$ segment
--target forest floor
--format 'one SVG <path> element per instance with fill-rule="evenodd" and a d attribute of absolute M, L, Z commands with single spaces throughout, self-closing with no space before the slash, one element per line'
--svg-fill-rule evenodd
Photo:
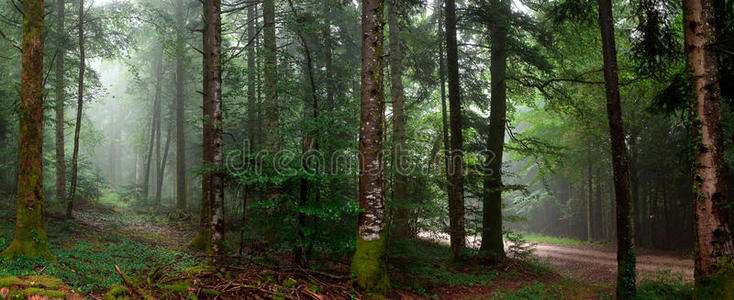
<path fill-rule="evenodd" d="M 54 284 L 52 288 L 44 287 L 47 293 L 62 291 L 68 299 L 114 299 L 118 296 L 132 296 L 138 298 L 153 296 L 158 299 L 208 299 L 218 295 L 223 299 L 332 299 L 368 298 L 353 289 L 349 279 L 349 256 L 336 258 L 313 258 L 318 269 L 301 269 L 285 263 L 277 264 L 245 258 L 234 258 L 224 275 L 202 266 L 205 258 L 188 248 L 193 232 L 191 225 L 168 222 L 164 215 L 134 213 L 128 208 L 98 205 L 73 212 L 76 219 L 69 222 L 53 216 L 49 217 L 48 230 L 50 247 L 57 260 L 52 262 L 36 259 L 0 260 L 0 296 L 7 292 L 6 287 L 28 290 L 39 286 L 39 275 L 60 280 L 43 279 Z M 585 262 L 569 259 L 570 256 L 607 261 L 612 250 L 600 249 L 579 254 L 579 249 L 556 245 L 539 245 L 538 254 L 550 258 L 546 262 L 536 259 L 515 259 L 490 267 L 480 262 L 472 262 L 455 266 L 444 263 L 449 251 L 444 245 L 424 240 L 391 241 L 388 263 L 388 269 L 394 289 L 390 299 L 612 299 L 613 287 L 604 276 L 594 280 L 583 280 L 585 275 L 566 272 L 586 268 Z M 12 239 L 14 212 L 13 207 L 0 207 L 0 248 L 5 248 Z M 665 286 L 655 285 L 652 290 L 681 290 L 680 282 L 668 280 Z M 275 254 L 287 263 L 289 254 Z M 609 268 L 607 262 L 593 265 Z"/>

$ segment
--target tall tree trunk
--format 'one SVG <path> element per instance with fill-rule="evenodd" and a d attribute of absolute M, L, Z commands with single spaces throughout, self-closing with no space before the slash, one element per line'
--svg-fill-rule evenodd
<path fill-rule="evenodd" d="M 591 149 L 589 149 L 587 155 L 588 160 L 587 165 L 587 186 L 588 194 L 587 192 L 586 211 L 587 241 L 591 241 L 594 239 L 593 234 L 593 228 L 594 223 L 592 214 L 593 200 L 593 176 L 592 172 L 593 170 L 593 161 Z"/>
<path fill-rule="evenodd" d="M 444 19 L 443 14 L 442 0 L 436 0 L 436 10 L 439 14 L 439 18 L 437 22 L 438 34 L 440 38 L 438 44 L 439 66 L 439 77 L 440 81 L 441 103 L 442 132 L 444 151 L 444 170 L 447 182 L 449 182 L 451 177 L 449 169 L 450 151 L 451 147 L 449 141 L 449 127 L 447 118 L 448 116 L 446 100 L 446 68 L 444 56 L 444 43 L 443 38 L 445 35 L 443 31 L 443 23 Z M 446 183 L 446 190 L 447 194 L 450 193 L 450 183 Z"/>
<path fill-rule="evenodd" d="M 157 54 L 156 61 L 155 60 L 156 67 L 155 72 L 157 80 L 156 81 L 155 92 L 153 102 L 153 110 L 151 118 L 151 128 L 147 154 L 144 169 L 144 177 L 142 199 L 147 202 L 149 193 L 150 185 L 151 166 L 153 162 L 153 152 L 156 139 L 156 133 L 160 107 L 160 100 L 162 79 L 161 78 L 163 72 L 162 68 L 163 58 L 162 48 Z"/>
<path fill-rule="evenodd" d="M 384 24 L 383 18 L 384 0 L 362 0 L 362 60 L 361 83 L 361 104 L 359 150 L 359 164 L 360 168 L 359 181 L 359 199 L 360 211 L 358 221 L 358 231 L 356 251 L 352 259 L 351 271 L 357 276 L 357 284 L 363 289 L 371 293 L 383 296 L 387 293 L 390 287 L 386 266 L 386 245 L 384 211 L 384 184 L 382 147 L 384 112 L 383 59 L 384 36 L 383 32 Z"/>
<path fill-rule="evenodd" d="M 621 103 L 619 92 L 617 60 L 611 0 L 598 0 L 599 10 L 599 20 L 603 49 L 605 86 L 606 90 L 608 120 L 610 131 L 616 205 L 617 240 L 617 299 L 631 299 L 635 297 L 636 291 L 635 281 L 636 273 L 635 267 L 636 261 L 634 250 L 634 225 L 632 217 L 633 213 L 631 199 L 629 169 L 627 152 L 622 117 Z"/>
<path fill-rule="evenodd" d="M 72 171 L 69 198 L 67 202 L 66 213 L 66 218 L 72 218 L 73 205 L 76 195 L 78 167 L 79 140 L 83 111 L 84 81 L 85 67 L 86 69 L 85 63 L 84 22 L 84 0 L 79 0 L 78 15 L 78 33 L 80 60 L 79 66 L 78 85 L 78 91 L 77 112 L 75 128 L 72 164 Z"/>
<path fill-rule="evenodd" d="M 223 208 L 224 192 L 222 168 L 223 164 L 222 117 L 222 103 L 221 32 L 221 0 L 205 0 L 203 17 L 204 29 L 204 44 L 203 48 L 205 68 L 204 78 L 205 82 L 204 105 L 210 108 L 206 111 L 210 114 L 205 117 L 210 137 L 207 139 L 211 144 L 203 146 L 209 149 L 209 157 L 205 157 L 205 164 L 210 166 L 211 171 L 206 174 L 210 181 L 211 221 L 211 245 L 213 256 L 212 264 L 217 265 L 223 263 L 224 245 L 224 212 Z"/>
<path fill-rule="evenodd" d="M 451 151 L 449 153 L 449 160 L 450 186 L 448 198 L 449 204 L 450 234 L 450 261 L 461 260 L 461 254 L 465 246 L 466 241 L 464 223 L 463 148 L 461 98 L 458 57 L 457 32 L 457 21 L 455 0 L 446 0 L 445 8 L 446 12 L 446 43 L 449 98 Z"/>
<path fill-rule="evenodd" d="M 719 83 L 718 63 L 714 45 L 716 40 L 714 24 L 716 24 L 713 0 L 684 0 L 685 45 L 688 67 L 691 73 L 691 81 L 695 91 L 695 99 L 690 100 L 689 117 L 691 124 L 690 132 L 693 146 L 691 150 L 694 154 L 693 187 L 695 191 L 695 275 L 696 295 L 701 298 L 720 299 L 731 298 L 734 293 L 734 246 L 729 220 L 726 173 L 723 157 L 724 149 L 721 124 L 721 89 Z"/>
<path fill-rule="evenodd" d="M 169 124 L 167 131 L 166 139 L 162 156 L 160 163 L 157 169 L 157 177 L 156 188 L 155 203 L 157 207 L 160 207 L 162 195 L 162 190 L 166 164 L 167 164 L 170 143 L 174 128 L 172 128 L 174 124 Z M 171 114 L 172 116 L 175 108 L 171 105 Z"/>
<path fill-rule="evenodd" d="M 273 152 L 277 152 L 279 148 L 278 130 L 279 114 L 278 92 L 277 81 L 277 49 L 275 29 L 275 9 L 274 0 L 263 0 L 263 13 L 264 25 L 263 32 L 265 53 L 264 56 L 264 89 L 265 98 L 266 130 L 267 128 L 266 136 L 268 149 Z"/>
<path fill-rule="evenodd" d="M 65 122 L 64 112 L 65 108 L 65 82 L 64 78 L 65 72 L 64 68 L 66 47 L 65 24 L 65 0 L 57 0 L 57 11 L 58 23 L 57 23 L 60 41 L 58 47 L 56 66 L 56 103 L 55 107 L 56 119 L 55 125 L 56 133 L 56 199 L 61 202 L 66 201 L 65 193 L 66 184 L 64 136 Z"/>
<path fill-rule="evenodd" d="M 23 0 L 23 7 L 21 88 L 21 100 L 19 108 L 19 125 L 18 190 L 18 200 L 14 240 L 0 255 L 6 258 L 14 258 L 18 256 L 54 258 L 48 247 L 44 216 L 43 169 L 43 64 L 44 42 L 44 23 L 45 9 L 43 0 Z"/>
<path fill-rule="evenodd" d="M 497 260 L 505 257 L 502 233 L 502 192 L 503 188 L 502 177 L 502 167 L 506 119 L 506 108 L 507 104 L 506 89 L 507 52 L 506 45 L 507 35 L 511 10 L 509 0 L 492 0 L 492 6 L 497 8 L 503 17 L 491 24 L 490 32 L 492 40 L 491 59 L 491 94 L 489 136 L 487 148 L 489 151 L 486 163 L 484 183 L 482 243 L 480 252 Z"/>
<path fill-rule="evenodd" d="M 185 118 L 184 114 L 185 108 L 185 73 L 184 64 L 185 48 L 184 31 L 185 25 L 183 0 L 176 0 L 176 20 L 177 24 L 176 35 L 176 104 L 175 114 L 176 130 L 176 191 L 175 195 L 176 201 L 176 209 L 181 212 L 185 211 L 187 205 L 186 194 L 186 155 L 185 130 L 184 126 Z"/>
<path fill-rule="evenodd" d="M 395 179 L 393 206 L 396 212 L 394 223 L 395 223 L 395 229 L 394 233 L 396 237 L 408 238 L 412 235 L 410 227 L 410 212 L 407 191 L 407 178 L 405 166 L 404 151 L 406 117 L 403 108 L 402 59 L 402 53 L 400 43 L 400 33 L 396 0 L 388 0 L 389 50 L 390 48 L 391 90 L 390 88 L 393 111 L 393 134 L 392 138 L 393 146 L 393 167 Z"/>

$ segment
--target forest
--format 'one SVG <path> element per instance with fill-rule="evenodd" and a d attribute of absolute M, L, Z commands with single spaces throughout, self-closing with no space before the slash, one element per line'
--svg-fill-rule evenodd
<path fill-rule="evenodd" d="M 734 299 L 734 203 L 727 194 L 734 181 L 734 0 L 3 0 L 0 9 L 0 299 L 718 299 Z"/>

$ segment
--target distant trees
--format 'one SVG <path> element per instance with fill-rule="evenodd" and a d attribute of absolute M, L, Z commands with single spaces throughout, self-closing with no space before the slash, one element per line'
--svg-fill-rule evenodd
<path fill-rule="evenodd" d="M 693 183 L 695 210 L 695 274 L 696 296 L 702 299 L 720 299 L 731 298 L 734 292 L 734 244 L 730 225 L 728 187 L 726 176 L 722 127 L 722 103 L 721 84 L 717 54 L 713 45 L 717 43 L 715 24 L 724 24 L 716 19 L 714 0 L 683 0 L 684 27 L 687 64 L 693 91 L 689 104 L 689 127 L 693 159 Z"/>
<path fill-rule="evenodd" d="M 20 92 L 19 119 L 19 148 L 17 176 L 18 197 L 15 232 L 13 241 L 0 255 L 7 258 L 15 258 L 19 256 L 53 258 L 48 247 L 44 213 L 45 207 L 43 185 L 43 102 L 44 42 L 45 32 L 44 25 L 45 9 L 43 0 L 23 0 L 23 6 L 21 83 Z"/>
<path fill-rule="evenodd" d="M 357 276 L 356 282 L 360 288 L 384 296 L 390 288 L 386 264 L 385 208 L 384 197 L 383 153 L 382 147 L 384 110 L 383 70 L 384 22 L 384 0 L 362 0 L 362 52 L 361 97 L 359 143 L 359 206 L 361 210 L 358 219 L 358 232 L 356 244 L 356 250 L 352 259 L 351 271 Z"/>
<path fill-rule="evenodd" d="M 77 104 L 76 119 L 74 135 L 74 141 L 72 161 L 72 168 L 70 188 L 69 197 L 66 208 L 66 218 L 72 218 L 73 207 L 76 196 L 78 181 L 78 164 L 79 150 L 80 146 L 79 141 L 82 122 L 84 99 L 84 83 L 86 67 L 85 56 L 84 12 L 84 0 L 79 0 L 78 13 L 78 48 L 80 57 L 79 58 L 77 100 Z"/>
<path fill-rule="evenodd" d="M 56 79 L 55 77 L 56 91 L 55 116 L 56 118 L 55 126 L 56 140 L 55 146 L 56 156 L 56 197 L 57 201 L 66 201 L 66 179 L 65 148 L 64 138 L 65 128 L 65 119 L 64 115 L 65 107 L 65 73 L 66 37 L 63 33 L 65 33 L 65 12 L 66 0 L 57 0 L 56 10 L 57 12 L 57 30 L 59 33 L 58 50 L 56 61 Z"/>

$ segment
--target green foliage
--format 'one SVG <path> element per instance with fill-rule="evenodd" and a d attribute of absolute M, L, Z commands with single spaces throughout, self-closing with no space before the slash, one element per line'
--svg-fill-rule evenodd
<path fill-rule="evenodd" d="M 556 284 L 536 283 L 535 284 L 522 288 L 516 291 L 505 291 L 496 293 L 489 299 L 519 300 L 521 299 L 526 300 L 557 299 L 566 299 L 567 296 L 562 286 Z"/>
<path fill-rule="evenodd" d="M 694 288 L 693 284 L 685 282 L 682 274 L 676 274 L 666 270 L 661 270 L 654 279 L 647 278 L 643 278 L 638 285 L 636 299 L 692 299 L 693 297 Z"/>

